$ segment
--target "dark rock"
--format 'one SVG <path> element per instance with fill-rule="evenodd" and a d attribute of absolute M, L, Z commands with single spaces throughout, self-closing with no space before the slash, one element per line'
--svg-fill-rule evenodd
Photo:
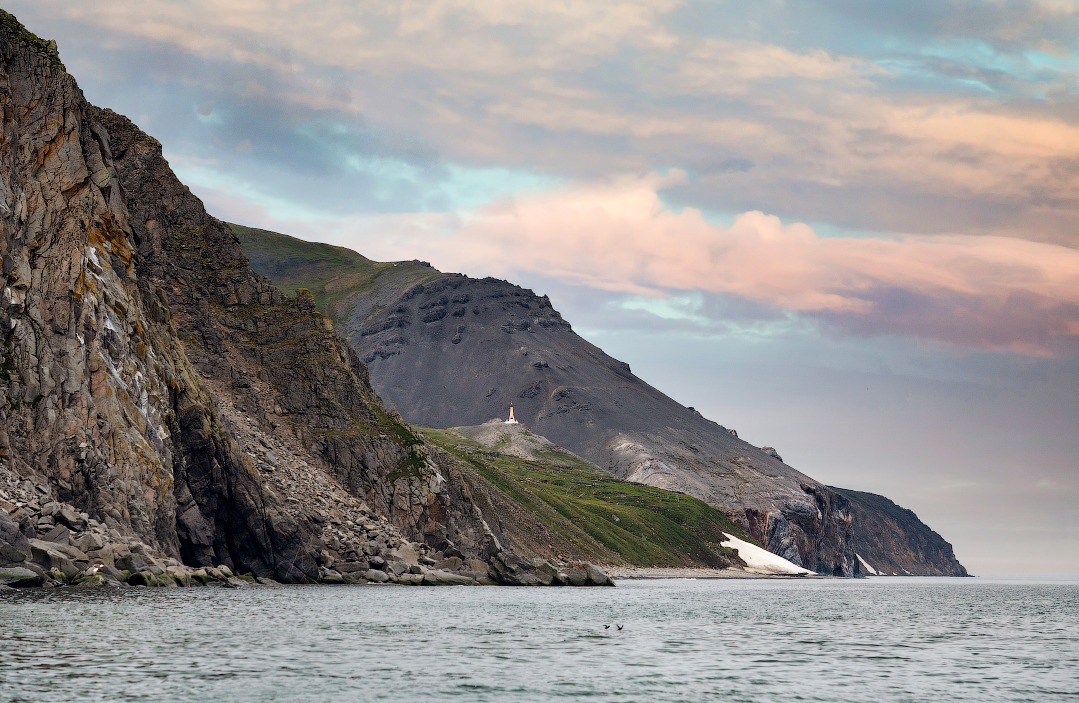
<path fill-rule="evenodd" d="M 58 544 L 67 545 L 71 545 L 70 533 L 66 526 L 58 525 L 45 534 L 42 538 L 44 541 L 51 542 Z"/>
<path fill-rule="evenodd" d="M 952 545 L 922 522 L 915 513 L 880 495 L 839 488 L 832 488 L 850 500 L 853 514 L 855 550 L 873 569 L 886 574 L 906 574 L 922 576 L 968 576 L 967 570 L 955 557 Z M 867 574 L 859 561 L 858 568 L 859 575 Z"/>
<path fill-rule="evenodd" d="M 10 517 L 6 510 L 0 510 L 0 562 L 22 562 L 31 557 L 31 550 L 29 541 L 21 531 L 20 527 Z"/>
<path fill-rule="evenodd" d="M 117 569 L 132 572 L 138 572 L 149 571 L 150 564 L 146 558 L 139 554 L 133 553 L 129 553 L 120 557 L 114 559 L 114 565 Z"/>

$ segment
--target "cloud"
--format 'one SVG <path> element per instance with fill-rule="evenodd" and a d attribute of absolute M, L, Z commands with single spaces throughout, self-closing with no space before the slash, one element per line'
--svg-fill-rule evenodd
<path fill-rule="evenodd" d="M 991 236 L 903 236 L 887 239 L 818 236 L 811 227 L 755 211 L 739 214 L 729 226 L 712 224 L 690 207 L 676 213 L 663 205 L 659 192 L 686 181 L 685 173 L 673 169 L 664 176 L 656 173 L 567 187 L 497 201 L 461 215 L 388 216 L 365 221 L 361 227 L 384 242 L 373 253 L 367 237 L 342 234 L 338 241 L 370 254 L 400 258 L 422 255 L 444 269 L 513 277 L 541 274 L 576 286 L 661 298 L 687 290 L 726 295 L 775 309 L 795 312 L 853 335 L 900 335 L 944 342 L 966 348 L 1008 350 L 1029 354 L 1072 353 L 1079 347 L 1079 251 L 1055 245 Z"/>
<path fill-rule="evenodd" d="M 313 7 L 307 3 L 139 0 L 96 5 L 39 0 L 26 8 L 50 21 L 97 28 L 65 40 L 104 42 L 111 52 L 159 52 L 158 61 L 122 59 L 124 82 L 139 78 L 135 65 L 167 95 L 180 83 L 200 86 L 218 103 L 213 116 L 244 99 L 268 131 L 283 133 L 314 124 L 346 124 L 354 131 L 380 135 L 404 162 L 419 150 L 437 163 L 536 171 L 553 176 L 586 179 L 673 166 L 714 176 L 673 192 L 675 199 L 700 210 L 730 212 L 758 209 L 790 219 L 817 221 L 873 232 L 907 231 L 1010 236 L 1079 246 L 1079 82 L 1075 57 L 1079 12 L 1068 2 L 877 2 L 872 9 L 844 0 L 760 4 L 739 12 L 718 4 L 619 0 L 613 3 L 473 2 L 451 0 L 363 5 L 334 0 Z M 276 139 L 282 150 L 225 163 L 239 179 L 272 170 L 266 159 L 282 158 L 302 163 L 308 158 L 296 136 Z M 176 127 L 178 135 L 156 134 L 172 151 L 186 150 L 187 128 Z M 142 110 L 146 90 L 131 95 L 132 110 Z M 109 60 L 97 50 L 87 52 L 97 64 Z M 753 164 L 754 168 L 716 168 L 716 164 Z M 95 80 L 111 74 L 95 64 Z M 338 194 L 324 183 L 313 191 Z M 295 192 L 280 184 L 281 198 Z"/>

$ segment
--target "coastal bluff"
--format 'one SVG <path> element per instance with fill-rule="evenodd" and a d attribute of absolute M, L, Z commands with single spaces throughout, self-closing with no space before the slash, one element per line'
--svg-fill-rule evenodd
<path fill-rule="evenodd" d="M 56 44 L 36 37 L 9 14 L 0 10 L 0 251 L 3 255 L 0 317 L 0 585 L 168 585 L 356 582 L 611 585 L 603 573 L 586 564 L 552 564 L 508 552 L 487 523 L 452 458 L 413 434 L 397 413 L 386 409 L 372 387 L 365 367 L 303 291 L 289 296 L 252 271 L 231 228 L 207 214 L 201 202 L 174 175 L 156 142 L 123 116 L 90 105 L 60 60 Z"/>

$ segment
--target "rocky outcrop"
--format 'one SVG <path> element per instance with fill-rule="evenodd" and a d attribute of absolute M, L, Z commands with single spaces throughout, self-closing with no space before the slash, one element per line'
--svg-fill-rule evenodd
<path fill-rule="evenodd" d="M 91 107 L 59 61 L 55 46 L 30 34 L 9 14 L 0 12 L 0 250 L 3 254 L 0 336 L 0 478 L 10 485 L 5 510 L 27 539 L 62 545 L 62 528 L 78 539 L 135 545 L 165 568 L 227 568 L 230 572 L 290 582 L 348 580 L 332 565 L 345 563 L 398 580 L 427 570 L 418 560 L 457 557 L 481 573 L 500 547 L 451 459 L 413 435 L 397 414 L 384 409 L 355 353 L 337 338 L 305 292 L 289 298 L 252 271 L 233 233 L 175 178 L 157 142 L 120 115 Z M 12 536 L 4 561 L 33 565 L 54 559 L 44 547 L 21 561 L 25 545 Z M 394 554 L 404 548 L 414 562 Z"/>
<path fill-rule="evenodd" d="M 875 494 L 832 487 L 850 500 L 855 526 L 855 548 L 858 559 L 858 575 L 968 576 L 966 569 L 955 557 L 952 545 L 921 521 L 914 512 L 902 507 L 885 497 Z"/>
<path fill-rule="evenodd" d="M 417 265 L 399 261 L 392 274 L 373 277 L 363 288 L 338 302 L 338 329 L 369 365 L 375 389 L 411 421 L 434 426 L 478 425 L 493 417 L 504 417 L 512 402 L 518 418 L 533 430 L 622 478 L 693 495 L 729 514 L 772 551 L 801 566 L 823 574 L 852 576 L 856 565 L 848 500 L 783 463 L 774 449 L 767 451 L 750 445 L 725 428 L 684 407 L 634 376 L 629 367 L 578 336 L 546 298 L 503 281 L 452 275 L 430 276 L 430 269 L 416 270 Z M 266 262 L 266 251 L 252 234 L 245 246 Z M 429 276 L 418 283 L 411 282 L 422 273 Z"/>

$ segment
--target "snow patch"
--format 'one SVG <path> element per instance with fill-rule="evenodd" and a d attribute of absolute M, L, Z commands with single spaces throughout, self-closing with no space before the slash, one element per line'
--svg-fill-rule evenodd
<path fill-rule="evenodd" d="M 726 541 L 722 542 L 722 546 L 736 550 L 739 556 L 747 565 L 746 571 L 765 574 L 817 575 L 813 572 L 798 566 L 787 560 L 752 544 L 739 539 L 725 532 Z"/>
<path fill-rule="evenodd" d="M 871 575 L 880 575 L 878 571 L 876 570 L 859 555 L 855 554 L 858 560 L 864 571 Z"/>

